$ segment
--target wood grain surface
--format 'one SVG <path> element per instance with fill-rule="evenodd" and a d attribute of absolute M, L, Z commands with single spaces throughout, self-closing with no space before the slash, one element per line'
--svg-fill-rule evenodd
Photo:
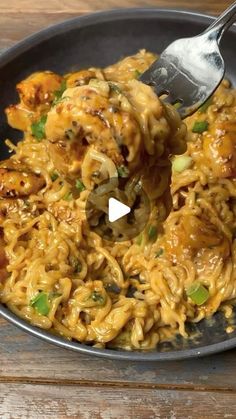
<path fill-rule="evenodd" d="M 0 419 L 42 418 L 117 419 L 123 418 L 140 419 L 166 419 L 236 418 L 236 350 L 201 359 L 181 362 L 141 363 L 105 360 L 80 354 L 55 347 L 28 335 L 11 325 L 0 319 Z M 159 7 L 197 10 L 212 14 L 218 14 L 232 2 L 225 0 L 195 0 L 189 1 L 165 0 L 46 0 L 0 0 L 0 49 L 9 47 L 22 38 L 54 23 L 89 12 L 120 7 Z"/>
<path fill-rule="evenodd" d="M 232 404 L 233 398 L 230 393 L 203 392 L 195 391 L 194 394 L 190 391 L 178 391 L 132 388 L 127 389 L 126 387 L 115 388 L 111 386 L 101 388 L 94 386 L 37 385 L 8 383 L 6 384 L 0 384 L 0 416 L 9 419 L 13 417 L 17 419 L 22 417 L 22 411 L 24 414 L 24 418 L 38 417 L 43 418 L 48 417 L 57 419 L 61 418 L 98 419 L 143 419 L 147 418 L 152 419 L 159 419 L 168 418 L 173 419 L 182 417 L 186 419 L 195 418 L 210 418 L 210 412 L 214 414 L 214 419 L 232 418 L 236 418 L 236 406 Z M 14 411 L 14 417 L 8 413 Z"/>

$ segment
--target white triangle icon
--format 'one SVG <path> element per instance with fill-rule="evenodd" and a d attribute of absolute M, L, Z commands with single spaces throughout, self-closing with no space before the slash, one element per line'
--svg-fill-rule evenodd
<path fill-rule="evenodd" d="M 108 217 L 110 222 L 113 222 L 121 218 L 131 212 L 131 208 L 121 202 L 113 198 L 109 198 L 108 205 Z"/>

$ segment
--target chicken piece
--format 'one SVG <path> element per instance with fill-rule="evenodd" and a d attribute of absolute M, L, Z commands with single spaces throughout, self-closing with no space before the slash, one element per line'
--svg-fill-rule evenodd
<path fill-rule="evenodd" d="M 28 109 L 21 104 L 17 104 L 15 105 L 11 105 L 7 108 L 5 110 L 6 115 L 8 123 L 12 128 L 20 130 L 25 132 L 30 130 L 30 127 L 33 121 L 33 112 Z"/>
<path fill-rule="evenodd" d="M 0 223 L 5 220 L 9 213 L 12 212 L 17 212 L 18 214 L 19 208 L 18 201 L 15 199 L 11 198 L 5 199 L 7 198 L 4 198 L 0 199 Z"/>
<path fill-rule="evenodd" d="M 187 256 L 191 259 L 204 249 L 214 249 L 215 255 L 217 252 L 219 256 L 225 258 L 229 255 L 229 243 L 226 237 L 212 224 L 208 221 L 203 220 L 193 215 L 185 215 L 175 227 L 171 226 L 171 230 L 166 233 L 165 245 L 166 252 L 174 257 L 180 258 L 184 258 Z"/>
<path fill-rule="evenodd" d="M 66 84 L 68 88 L 85 85 L 87 85 L 92 78 L 96 78 L 96 74 L 95 71 L 91 70 L 83 70 L 76 72 L 67 74 L 65 77 L 66 79 Z"/>
<path fill-rule="evenodd" d="M 81 169 L 82 162 L 86 153 L 88 144 L 84 145 L 82 139 L 82 143 L 75 140 L 69 142 L 64 140 L 54 143 L 49 143 L 48 150 L 54 165 L 58 172 L 67 175 L 69 174 L 72 178 L 77 176 Z"/>
<path fill-rule="evenodd" d="M 148 68 L 158 58 L 155 54 L 148 52 L 144 50 L 140 50 L 137 54 L 127 57 L 112 65 L 104 69 L 104 74 L 106 79 L 115 81 L 120 82 L 126 82 L 135 78 L 136 78 Z"/>
<path fill-rule="evenodd" d="M 34 73 L 24 80 L 22 82 L 18 83 L 16 87 L 20 97 L 21 102 L 28 108 L 34 111 L 38 106 L 43 105 L 50 105 L 55 98 L 55 92 L 60 89 L 63 78 L 52 72 L 46 71 L 44 72 L 38 72 Z"/>
<path fill-rule="evenodd" d="M 221 122 L 214 123 L 208 134 L 204 135 L 203 144 L 204 157 L 208 159 L 209 165 L 211 168 L 214 176 L 218 177 L 223 178 L 231 177 L 236 175 L 236 121 L 224 121 Z"/>
<path fill-rule="evenodd" d="M 40 118 L 41 114 L 45 113 L 49 110 L 52 103 L 55 98 L 55 92 L 60 91 L 61 86 L 63 79 L 62 77 L 52 72 L 47 71 L 41 72 L 34 73 L 24 80 L 17 84 L 17 88 L 20 98 L 20 103 L 8 106 L 5 110 L 9 126 L 24 131 L 30 130 L 32 122 Z"/>
<path fill-rule="evenodd" d="M 29 195 L 33 193 L 35 194 L 45 185 L 45 181 L 42 177 L 27 170 L 19 170 L 12 168 L 8 168 L 0 167 L 0 196 L 8 198 L 9 197 L 13 198 L 18 197 L 24 197 Z"/>
<path fill-rule="evenodd" d="M 81 222 L 81 220 L 85 219 L 85 216 L 83 212 L 79 208 L 73 209 L 70 208 L 66 202 L 64 202 L 64 203 L 60 201 L 61 202 L 57 202 L 51 203 L 49 204 L 47 209 L 50 213 L 54 215 L 54 216 L 59 222 L 65 221 L 69 224 L 75 222 L 79 225 Z"/>
<path fill-rule="evenodd" d="M 46 137 L 51 144 L 49 150 L 55 166 L 60 171 L 67 174 L 79 172 L 87 150 L 91 145 L 97 151 L 108 156 L 117 167 L 125 164 L 130 174 L 140 167 L 140 159 L 149 161 L 152 157 L 152 165 L 155 165 L 160 157 L 167 157 L 174 150 L 176 154 L 184 137 L 185 131 L 180 129 L 182 125 L 181 119 L 175 110 L 170 110 L 163 105 L 150 87 L 136 80 L 132 80 L 124 84 L 116 84 L 98 79 L 91 79 L 88 85 L 70 88 L 65 91 L 60 102 L 49 111 L 45 127 Z M 181 145 L 181 152 L 185 151 Z"/>
<path fill-rule="evenodd" d="M 132 113 L 121 109 L 119 105 L 118 93 L 112 92 L 108 83 L 100 80 L 96 80 L 96 84 L 83 86 L 67 89 L 63 96 L 65 99 L 53 108 L 48 114 L 47 120 L 45 128 L 46 136 L 51 143 L 56 143 L 62 148 L 67 149 L 69 143 L 69 158 L 70 166 L 73 166 L 73 161 L 77 160 L 81 161 L 85 152 L 84 146 L 94 145 L 98 151 L 104 153 L 113 160 L 117 166 L 121 165 L 125 160 L 129 162 L 135 160 L 140 153 L 142 148 L 140 126 Z M 64 159 L 68 160 L 65 152 Z M 55 146 L 52 151 L 57 151 Z"/>

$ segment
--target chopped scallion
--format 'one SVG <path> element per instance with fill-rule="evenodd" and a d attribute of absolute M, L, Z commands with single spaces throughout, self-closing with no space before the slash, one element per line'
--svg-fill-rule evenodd
<path fill-rule="evenodd" d="M 173 172 L 175 172 L 180 173 L 189 168 L 192 164 L 192 158 L 189 156 L 176 156 L 172 163 L 172 168 Z"/>
<path fill-rule="evenodd" d="M 58 179 L 59 175 L 57 172 L 52 172 L 50 176 L 52 181 L 54 182 L 54 181 Z"/>
<path fill-rule="evenodd" d="M 77 179 L 76 182 L 75 186 L 76 188 L 77 189 L 81 192 L 85 190 L 85 186 L 81 180 L 79 179 Z"/>
<path fill-rule="evenodd" d="M 177 102 L 173 105 L 176 110 L 179 109 L 182 104 L 181 102 Z"/>
<path fill-rule="evenodd" d="M 189 288 L 187 291 L 187 295 L 195 304 L 200 305 L 204 304 L 208 299 L 209 297 L 209 292 L 206 287 L 205 287 L 201 284 L 198 282 L 194 282 Z"/>
<path fill-rule="evenodd" d="M 142 73 L 138 70 L 136 68 L 135 73 L 135 78 L 137 78 L 138 79 L 141 75 Z"/>
<path fill-rule="evenodd" d="M 67 87 L 66 82 L 66 80 L 63 80 L 60 87 L 57 91 L 54 92 L 54 98 L 55 96 L 53 103 L 53 105 L 55 105 L 60 101 L 63 94 Z"/>
<path fill-rule="evenodd" d="M 26 199 L 25 198 L 24 203 L 26 207 L 30 207 L 30 204 L 29 200 Z"/>
<path fill-rule="evenodd" d="M 30 305 L 36 309 L 38 313 L 45 316 L 49 313 L 50 309 L 49 299 L 48 298 L 48 294 L 44 292 L 40 292 L 31 300 Z"/>
<path fill-rule="evenodd" d="M 127 178 L 129 175 L 129 171 L 127 167 L 123 165 L 118 167 L 117 168 L 118 176 L 122 178 Z"/>
<path fill-rule="evenodd" d="M 209 125 L 207 121 L 196 121 L 193 126 L 192 128 L 192 132 L 194 133 L 198 133 L 200 134 L 206 131 L 207 131 L 208 127 L 208 125 Z"/>
<path fill-rule="evenodd" d="M 151 225 L 148 230 L 148 236 L 149 240 L 154 241 L 157 239 L 157 230 L 156 226 Z"/>
<path fill-rule="evenodd" d="M 140 246 L 142 244 L 143 234 L 141 234 L 137 237 L 136 242 L 136 244 Z"/>

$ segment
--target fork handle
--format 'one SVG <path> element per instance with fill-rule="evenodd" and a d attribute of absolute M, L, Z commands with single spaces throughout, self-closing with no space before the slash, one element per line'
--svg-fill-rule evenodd
<path fill-rule="evenodd" d="M 212 39 L 216 39 L 218 43 L 221 41 L 222 36 L 227 29 L 235 22 L 236 18 L 236 2 L 235 2 L 227 8 L 204 32 L 204 33 L 209 35 Z"/>

